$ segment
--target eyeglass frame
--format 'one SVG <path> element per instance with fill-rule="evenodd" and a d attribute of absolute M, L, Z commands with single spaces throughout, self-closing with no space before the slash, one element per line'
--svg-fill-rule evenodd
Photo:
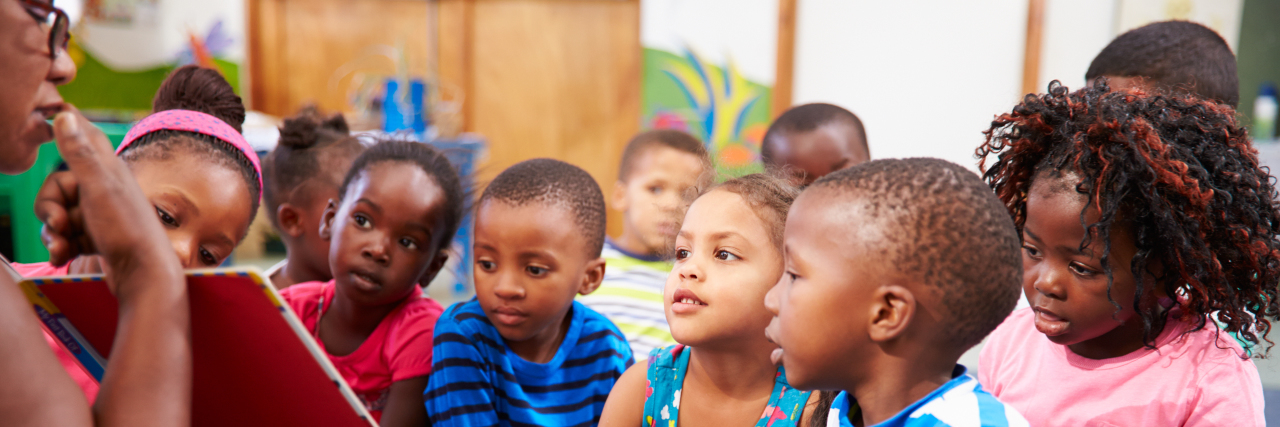
<path fill-rule="evenodd" d="M 19 0 L 19 3 L 33 15 L 43 14 L 43 20 L 37 16 L 33 16 L 39 23 L 49 25 L 49 32 L 48 47 L 50 51 L 50 58 L 56 60 L 59 54 L 59 49 L 65 50 L 69 45 L 71 36 L 69 32 L 69 18 L 64 10 L 53 6 L 52 1 L 47 3 L 36 0 Z M 55 15 L 51 26 L 47 17 L 51 14 Z"/>

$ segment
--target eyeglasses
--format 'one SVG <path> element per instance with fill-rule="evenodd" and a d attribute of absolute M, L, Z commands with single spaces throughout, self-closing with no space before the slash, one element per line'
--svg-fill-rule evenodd
<path fill-rule="evenodd" d="M 51 0 L 47 2 L 36 0 L 19 0 L 29 14 L 41 24 L 50 25 L 50 30 L 48 44 L 51 59 L 57 59 L 59 49 L 66 49 L 70 40 L 69 27 L 69 19 L 64 11 L 53 6 Z"/>

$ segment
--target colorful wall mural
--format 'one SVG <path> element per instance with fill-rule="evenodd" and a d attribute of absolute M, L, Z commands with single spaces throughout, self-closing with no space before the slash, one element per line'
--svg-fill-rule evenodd
<path fill-rule="evenodd" d="M 167 74 L 178 66 L 194 64 L 218 69 L 241 94 L 241 67 L 245 50 L 243 5 L 239 2 L 194 2 L 179 0 L 71 0 L 58 2 L 77 12 L 68 11 L 73 17 L 72 39 L 68 51 L 78 70 L 75 81 L 59 88 L 63 96 L 95 120 L 126 122 L 139 118 L 150 109 L 152 97 Z"/>
<path fill-rule="evenodd" d="M 777 0 L 646 0 L 642 5 L 643 74 L 642 79 L 642 127 L 646 129 L 680 129 L 702 139 L 713 156 L 718 172 L 723 176 L 736 176 L 762 170 L 759 159 L 760 144 L 771 119 L 770 110 L 775 62 Z M 724 16 L 727 11 L 733 12 L 727 19 L 707 20 L 705 16 Z"/>

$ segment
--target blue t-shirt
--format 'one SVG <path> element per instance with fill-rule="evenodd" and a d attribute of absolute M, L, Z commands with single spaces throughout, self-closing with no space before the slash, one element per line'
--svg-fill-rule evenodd
<path fill-rule="evenodd" d="M 963 366 L 957 365 L 953 373 L 953 379 L 885 421 L 872 427 L 1025 427 L 1030 424 L 1013 408 L 1004 404 L 982 389 L 977 380 L 967 374 Z M 840 392 L 833 402 L 828 417 L 827 427 L 853 427 L 848 418 L 850 398 L 847 392 Z"/>
<path fill-rule="evenodd" d="M 476 299 L 467 302 L 455 304 L 445 311 L 436 324 L 433 349 L 433 370 L 424 394 L 425 406 L 432 426 L 595 426 L 598 422 L 608 395 L 619 377 L 634 361 L 627 340 L 608 319 L 574 301 L 570 314 L 572 321 L 562 343 L 551 361 L 543 364 L 526 361 L 512 351 L 484 313 Z"/>

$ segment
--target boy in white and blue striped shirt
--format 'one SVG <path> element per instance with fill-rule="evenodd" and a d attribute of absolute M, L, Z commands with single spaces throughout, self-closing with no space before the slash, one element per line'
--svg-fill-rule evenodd
<path fill-rule="evenodd" d="M 602 254 L 608 264 L 601 287 L 589 295 L 578 297 L 580 302 L 610 319 L 626 336 L 636 357 L 642 360 L 654 349 L 675 344 L 666 320 L 663 302 L 663 291 L 671 265 L 667 258 L 690 190 L 707 182 L 710 168 L 707 151 L 701 141 L 689 134 L 675 130 L 655 130 L 640 133 L 630 141 L 624 151 L 610 204 L 612 208 L 623 212 L 623 232 L 617 239 L 607 239 Z"/>
<path fill-rule="evenodd" d="M 829 427 L 861 425 L 882 427 L 1027 426 L 1025 418 L 987 392 L 956 362 L 965 351 L 980 342 L 1015 308 L 1022 282 L 1020 239 L 1006 208 L 977 175 L 948 161 L 921 158 L 877 160 L 832 173 L 813 183 L 795 200 L 787 217 L 784 241 L 784 275 L 766 297 L 765 306 L 776 315 L 765 332 L 780 348 L 773 352 L 773 362 L 784 364 L 789 382 L 798 389 L 839 390 L 825 415 Z"/>

